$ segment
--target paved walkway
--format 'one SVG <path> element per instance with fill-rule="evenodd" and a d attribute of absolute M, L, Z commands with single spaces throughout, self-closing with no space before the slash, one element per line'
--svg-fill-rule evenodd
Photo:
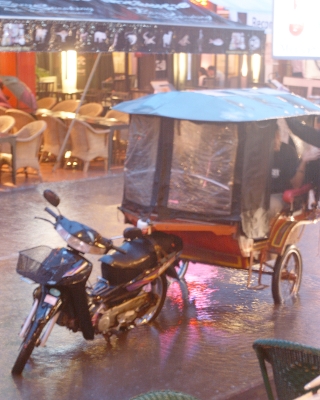
<path fill-rule="evenodd" d="M 97 336 L 93 342 L 85 342 L 80 333 L 74 334 L 59 326 L 55 327 L 46 347 L 36 349 L 22 377 L 13 379 L 10 370 L 15 360 L 20 342 L 17 334 L 31 304 L 32 287 L 21 281 L 14 271 L 19 250 L 45 243 L 53 247 L 63 245 L 62 241 L 49 224 L 34 219 L 34 215 L 45 216 L 43 209 L 47 204 L 42 197 L 43 190 L 48 187 L 56 191 L 61 198 L 60 211 L 71 218 L 92 226 L 103 235 L 111 237 L 120 234 L 124 227 L 122 215 L 117 209 L 122 197 L 123 177 L 121 172 L 113 172 L 104 177 L 77 181 L 42 183 L 25 190 L 16 190 L 0 193 L 0 235 L 2 242 L 0 253 L 1 284 L 0 289 L 1 314 L 0 333 L 0 393 L 5 394 L 6 400 L 20 400 L 43 399 L 48 400 L 93 399 L 128 400 L 135 395 L 153 390 L 170 389 L 188 393 L 201 400 L 266 400 L 260 372 L 252 344 L 255 339 L 275 337 L 320 346 L 320 315 L 319 311 L 320 267 L 318 250 L 319 238 L 319 225 L 308 226 L 300 243 L 304 264 L 303 281 L 298 299 L 290 305 L 274 307 L 270 287 L 262 291 L 246 290 L 247 272 L 198 264 L 191 264 L 184 283 L 174 283 L 170 285 L 164 308 L 154 324 L 131 330 L 127 333 L 112 338 L 109 346 L 102 337 Z M 94 258 L 95 264 L 92 281 L 100 272 L 99 262 Z M 267 278 L 264 283 L 271 284 Z"/>
<path fill-rule="evenodd" d="M 57 168 L 54 172 L 53 169 L 55 161 L 43 162 L 40 165 L 40 169 L 42 178 L 42 182 L 49 183 L 55 182 L 78 181 L 89 180 L 108 176 L 117 173 L 122 172 L 124 166 L 112 166 L 110 171 L 108 172 L 104 170 L 104 164 L 103 160 L 91 161 L 88 172 L 84 173 L 80 168 Z M 16 186 L 12 182 L 12 178 L 11 171 L 4 165 L 2 170 L 0 173 L 0 193 L 3 192 L 22 190 L 29 188 L 34 188 L 38 186 L 41 180 L 37 172 L 33 170 L 28 170 L 28 174 L 27 178 L 23 172 L 19 172 L 16 176 Z"/>

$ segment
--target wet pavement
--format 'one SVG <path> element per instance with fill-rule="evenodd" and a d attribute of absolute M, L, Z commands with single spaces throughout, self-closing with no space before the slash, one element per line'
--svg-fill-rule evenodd
<path fill-rule="evenodd" d="M 246 398 L 236 394 L 261 385 L 262 379 L 252 344 L 255 339 L 276 337 L 320 347 L 320 327 L 319 298 L 320 282 L 319 232 L 320 224 L 307 226 L 299 245 L 303 257 L 304 267 L 301 289 L 298 298 L 290 304 L 274 307 L 270 287 L 259 291 L 246 289 L 247 272 L 232 269 L 196 264 L 191 264 L 184 283 L 171 283 L 163 310 L 154 324 L 137 328 L 112 338 L 110 345 L 99 335 L 93 341 L 85 341 L 80 333 L 75 334 L 59 326 L 55 327 L 45 348 L 36 348 L 21 377 L 13 378 L 10 371 L 17 355 L 20 342 L 18 334 L 22 321 L 30 310 L 33 286 L 21 281 L 15 271 L 15 267 L 19 250 L 43 244 L 53 247 L 63 245 L 63 241 L 49 224 L 33 218 L 47 215 L 43 210 L 47 204 L 42 197 L 43 190 L 48 187 L 56 191 L 61 198 L 60 211 L 68 217 L 90 225 L 106 237 L 120 235 L 124 227 L 122 214 L 117 210 L 122 194 L 122 173 L 110 174 L 106 177 L 84 181 L 43 183 L 25 190 L 0 193 L 1 242 L 0 253 L 1 282 L 0 291 L 1 311 L 0 334 L 1 345 L 0 362 L 0 397 L 10 400 L 53 399 L 65 400 L 70 399 L 84 400 L 93 399 L 128 400 L 135 395 L 153 390 L 168 389 L 185 392 L 201 400 L 221 400 Z M 90 257 L 95 263 L 92 281 L 100 274 L 98 258 Z M 270 278 L 265 277 L 263 283 L 270 284 Z M 259 399 L 253 396 L 246 399 Z"/>

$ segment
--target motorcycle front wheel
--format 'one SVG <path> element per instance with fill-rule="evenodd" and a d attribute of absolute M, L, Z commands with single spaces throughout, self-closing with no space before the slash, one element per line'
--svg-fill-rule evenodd
<path fill-rule="evenodd" d="M 149 306 L 145 314 L 139 318 L 135 319 L 135 325 L 141 325 L 149 323 L 155 319 L 159 314 L 163 306 L 166 297 L 167 289 L 167 280 L 165 274 L 163 274 L 147 285 L 142 289 L 144 290 L 152 295 L 154 301 L 152 305 Z"/>
<path fill-rule="evenodd" d="M 45 325 L 41 324 L 40 322 L 35 320 L 31 323 L 30 328 L 26 336 L 21 345 L 19 354 L 13 367 L 11 371 L 13 375 L 20 375 L 22 372 L 28 360 L 31 355 L 33 350 L 36 345 L 38 340 Z"/>

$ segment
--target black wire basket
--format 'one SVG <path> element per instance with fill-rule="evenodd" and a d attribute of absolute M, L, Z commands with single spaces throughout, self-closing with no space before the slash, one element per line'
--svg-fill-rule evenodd
<path fill-rule="evenodd" d="M 38 283 L 43 284 L 56 284 L 62 279 L 64 274 L 74 266 L 74 265 L 81 257 L 63 248 L 53 249 L 47 246 L 39 246 L 19 252 L 19 256 L 16 269 L 17 273 Z"/>

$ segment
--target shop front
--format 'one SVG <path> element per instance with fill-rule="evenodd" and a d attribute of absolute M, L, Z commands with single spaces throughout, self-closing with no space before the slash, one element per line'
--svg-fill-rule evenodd
<path fill-rule="evenodd" d="M 53 86 L 62 89 L 68 85 L 81 89 L 85 87 L 87 79 L 98 53 L 103 53 L 102 58 L 90 85 L 90 89 L 101 89 L 104 81 L 111 81 L 123 91 L 127 92 L 133 89 L 147 92 L 152 90 L 151 81 L 166 79 L 178 89 L 197 86 L 198 67 L 213 65 L 225 75 L 224 87 L 241 87 L 259 83 L 262 76 L 265 35 L 262 29 L 248 26 L 230 21 L 214 13 L 211 2 L 183 1 L 171 1 L 161 4 L 144 1 L 129 2 L 124 0 L 92 0 L 84 2 L 56 0 L 44 3 L 39 1 L 25 2 L 12 1 L 2 8 L 0 19 L 0 50 L 2 54 L 0 65 L 0 74 L 17 75 L 35 91 L 40 82 L 49 81 L 52 76 Z M 63 58 L 68 59 L 63 65 L 73 64 L 72 73 L 62 70 Z"/>
<path fill-rule="evenodd" d="M 263 75 L 263 62 L 265 43 L 265 35 L 263 30 L 230 21 L 214 13 L 210 3 L 202 1 L 200 6 L 196 0 L 184 1 L 173 0 L 160 3 L 143 0 L 131 2 L 124 0 L 97 0 L 77 1 L 69 0 L 29 1 L 22 2 L 16 1 L 7 2 L 0 12 L 0 75 L 14 75 L 28 85 L 38 98 L 54 93 L 58 102 L 70 95 L 77 98 L 80 103 L 94 101 L 109 107 L 124 100 L 140 97 L 159 89 L 163 81 L 170 88 L 181 89 L 198 88 L 198 69 L 212 65 L 224 75 L 223 87 L 248 87 L 259 84 Z M 73 127 L 72 121 L 55 162 L 54 171 L 61 165 L 62 157 L 66 157 L 65 147 Z M 113 135 L 109 134 L 108 164 L 113 158 Z M 24 109 L 23 104 L 10 97 L 12 107 Z"/>

